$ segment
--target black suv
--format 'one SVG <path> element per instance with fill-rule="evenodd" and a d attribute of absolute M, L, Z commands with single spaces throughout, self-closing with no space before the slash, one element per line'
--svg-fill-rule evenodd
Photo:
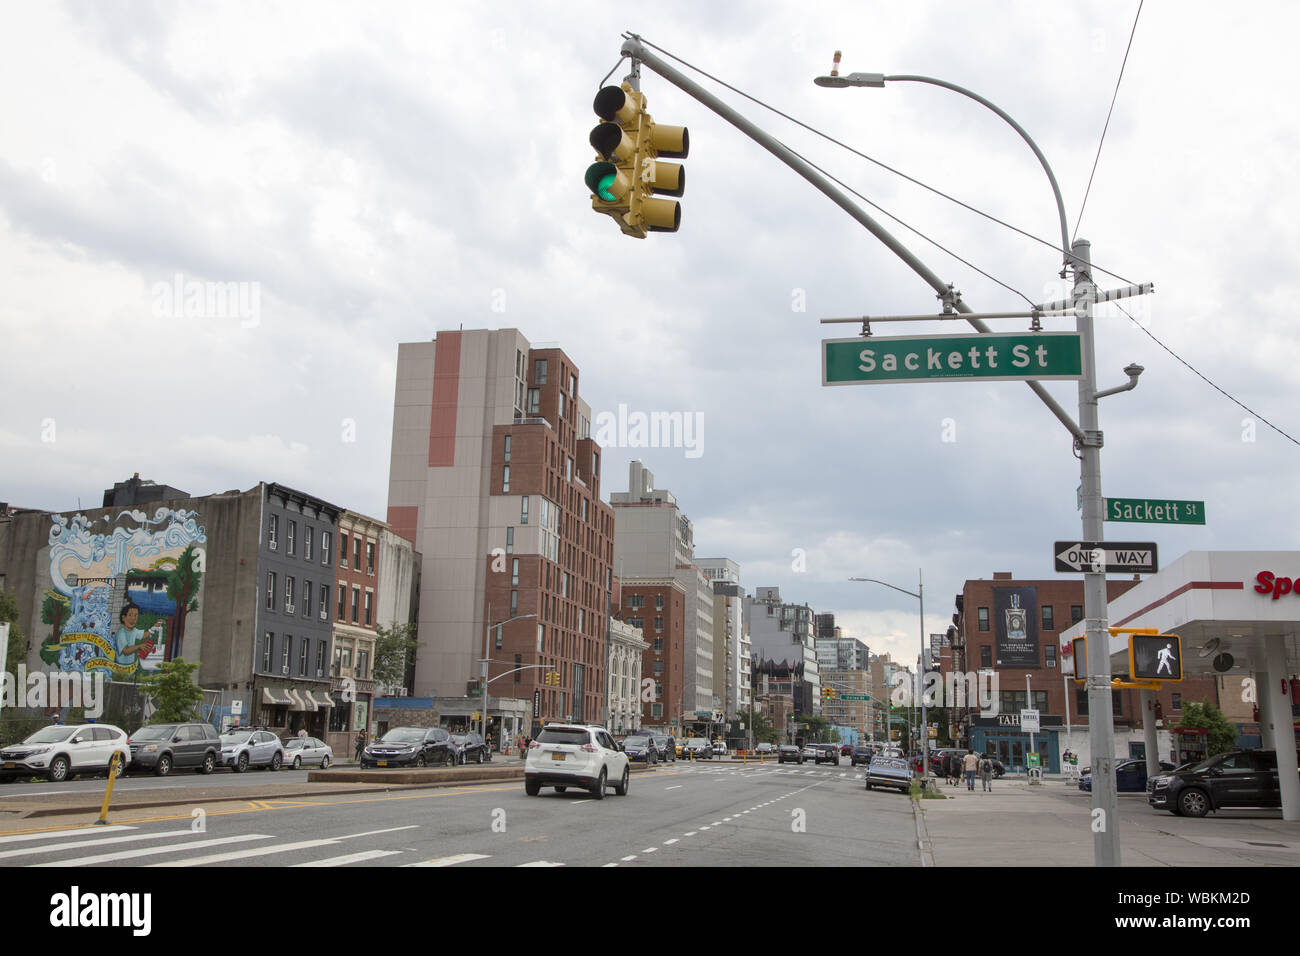
<path fill-rule="evenodd" d="M 650 738 L 655 747 L 658 752 L 658 757 L 660 761 L 676 761 L 676 743 L 673 737 L 663 734 L 651 734 Z"/>
<path fill-rule="evenodd" d="M 370 744 L 363 752 L 360 762 L 361 768 L 403 766 L 413 765 L 421 768 L 430 764 L 442 764 L 455 765 L 458 759 L 458 748 L 447 730 L 440 728 L 399 727 L 391 730 L 381 739 Z"/>
<path fill-rule="evenodd" d="M 162 723 L 146 725 L 130 735 L 128 742 L 132 754 L 128 769 L 132 772 L 152 771 L 156 776 L 166 776 L 173 769 L 191 769 L 204 774 L 211 773 L 220 762 L 221 742 L 216 730 L 209 724 L 202 722 Z"/>
<path fill-rule="evenodd" d="M 851 758 L 851 766 L 857 767 L 860 764 L 869 764 L 873 754 L 873 748 L 869 746 L 858 746 L 853 748 Z"/>
<path fill-rule="evenodd" d="M 1177 815 L 1203 818 L 1208 812 L 1223 809 L 1249 807 L 1279 807 L 1281 803 L 1276 750 L 1235 750 L 1208 758 L 1170 773 L 1163 773 L 1149 779 L 1147 785 L 1148 802 L 1152 807 L 1168 810 Z"/>
<path fill-rule="evenodd" d="M 822 743 L 816 745 L 817 753 L 814 764 L 819 765 L 825 762 L 829 762 L 838 766 L 840 761 L 840 749 L 839 745 L 831 743 Z"/>

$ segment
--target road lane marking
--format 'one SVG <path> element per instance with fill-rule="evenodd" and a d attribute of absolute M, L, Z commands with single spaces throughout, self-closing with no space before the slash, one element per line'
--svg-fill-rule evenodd
<path fill-rule="evenodd" d="M 490 855 L 463 853 L 447 857 L 437 858 L 405 865 L 409 867 L 444 867 L 477 860 L 490 858 Z"/>
<path fill-rule="evenodd" d="M 43 831 L 0 837 L 0 844 L 56 838 L 82 833 L 87 835 L 134 830 L 136 827 L 126 826 L 106 826 L 102 828 L 87 826 Z"/>
<path fill-rule="evenodd" d="M 664 846 L 669 846 L 679 842 L 678 838 L 672 838 L 664 841 Z"/>
<path fill-rule="evenodd" d="M 666 787 L 665 790 L 669 790 L 678 789 L 682 788 L 682 785 L 675 785 L 670 787 Z"/>
<path fill-rule="evenodd" d="M 652 847 L 645 849 L 640 852 L 647 854 L 657 852 L 658 847 Z"/>
<path fill-rule="evenodd" d="M 185 830 L 148 834 L 135 834 L 98 839 L 93 838 L 55 844 L 45 844 L 0 852 L 0 859 L 72 849 L 82 849 L 128 842 L 176 837 L 188 837 L 194 832 L 186 828 Z"/>
<path fill-rule="evenodd" d="M 623 858 L 622 859 L 623 862 L 629 862 L 637 859 L 637 855 L 630 855 Z"/>
<path fill-rule="evenodd" d="M 138 849 L 38 864 L 33 865 L 39 867 L 51 867 L 96 865 L 109 862 L 171 852 L 181 852 L 203 847 L 246 842 L 253 840 L 273 839 L 272 835 L 258 834 L 250 834 L 230 837 L 198 841 L 169 846 Z"/>
<path fill-rule="evenodd" d="M 696 835 L 697 831 L 691 831 L 683 834 L 686 837 L 690 837 Z"/>
<path fill-rule="evenodd" d="M 517 867 L 558 867 L 565 866 L 565 864 L 560 862 L 553 862 L 544 860 L 540 860 L 517 865 Z"/>
<path fill-rule="evenodd" d="M 292 865 L 293 868 L 314 867 L 334 867 L 347 865 L 356 862 L 360 862 L 392 855 L 400 855 L 402 851 L 371 850 L 357 853 L 301 863 Z"/>
<path fill-rule="evenodd" d="M 606 868 L 617 867 L 618 863 L 611 862 L 603 865 L 602 868 Z"/>

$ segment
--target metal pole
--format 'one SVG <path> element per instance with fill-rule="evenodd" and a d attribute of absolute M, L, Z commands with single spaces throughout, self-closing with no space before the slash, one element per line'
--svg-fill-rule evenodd
<path fill-rule="evenodd" d="M 1026 682 L 1026 707 L 1032 709 L 1031 675 L 1027 672 L 1025 676 Z M 1030 735 L 1031 739 L 1029 753 L 1036 753 L 1036 734 L 1031 730 Z M 1030 778 L 1030 761 L 1026 753 L 1026 772 L 1027 778 Z"/>
<path fill-rule="evenodd" d="M 1088 667 L 1089 730 L 1092 774 L 1092 797 L 1095 865 L 1109 867 L 1120 866 L 1120 854 L 1115 767 L 1109 631 L 1107 627 L 1107 602 L 1106 573 L 1085 573 L 1085 609 Z M 1076 301 L 1082 305 L 1076 323 L 1083 345 L 1083 377 L 1079 383 L 1079 424 L 1084 433 L 1083 440 L 1075 440 L 1080 458 L 1083 538 L 1088 541 L 1104 541 L 1104 503 L 1102 495 L 1100 457 L 1102 437 L 1098 422 L 1090 242 L 1079 238 L 1070 251 L 1075 277 L 1073 292 Z"/>
<path fill-rule="evenodd" d="M 920 605 L 921 668 L 922 673 L 921 694 L 922 775 L 923 784 L 928 778 L 929 773 L 928 752 L 929 727 L 928 722 L 928 711 L 925 693 L 925 677 L 928 671 L 928 666 L 925 637 L 923 589 L 922 569 L 918 569 L 918 598 Z"/>

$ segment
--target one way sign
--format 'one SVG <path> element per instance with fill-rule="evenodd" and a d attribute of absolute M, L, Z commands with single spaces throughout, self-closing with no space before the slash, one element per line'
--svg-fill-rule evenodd
<path fill-rule="evenodd" d="M 1154 542 L 1068 542 L 1057 541 L 1054 546 L 1055 568 L 1057 572 L 1126 573 L 1154 574 L 1158 571 L 1157 548 Z"/>

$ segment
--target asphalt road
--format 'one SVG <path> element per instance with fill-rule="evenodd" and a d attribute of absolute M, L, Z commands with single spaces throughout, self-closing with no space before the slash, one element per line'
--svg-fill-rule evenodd
<path fill-rule="evenodd" d="M 15 866 L 462 866 L 898 866 L 919 865 L 911 803 L 904 794 L 864 790 L 860 768 L 718 764 L 669 765 L 632 776 L 629 796 L 595 799 L 583 791 L 544 789 L 538 797 L 526 797 L 521 781 L 477 786 L 210 805 L 196 820 L 193 806 L 180 806 L 114 817 L 111 827 L 69 829 L 49 824 L 0 837 L 0 865 Z M 224 775 L 246 784 L 254 775 Z"/>

